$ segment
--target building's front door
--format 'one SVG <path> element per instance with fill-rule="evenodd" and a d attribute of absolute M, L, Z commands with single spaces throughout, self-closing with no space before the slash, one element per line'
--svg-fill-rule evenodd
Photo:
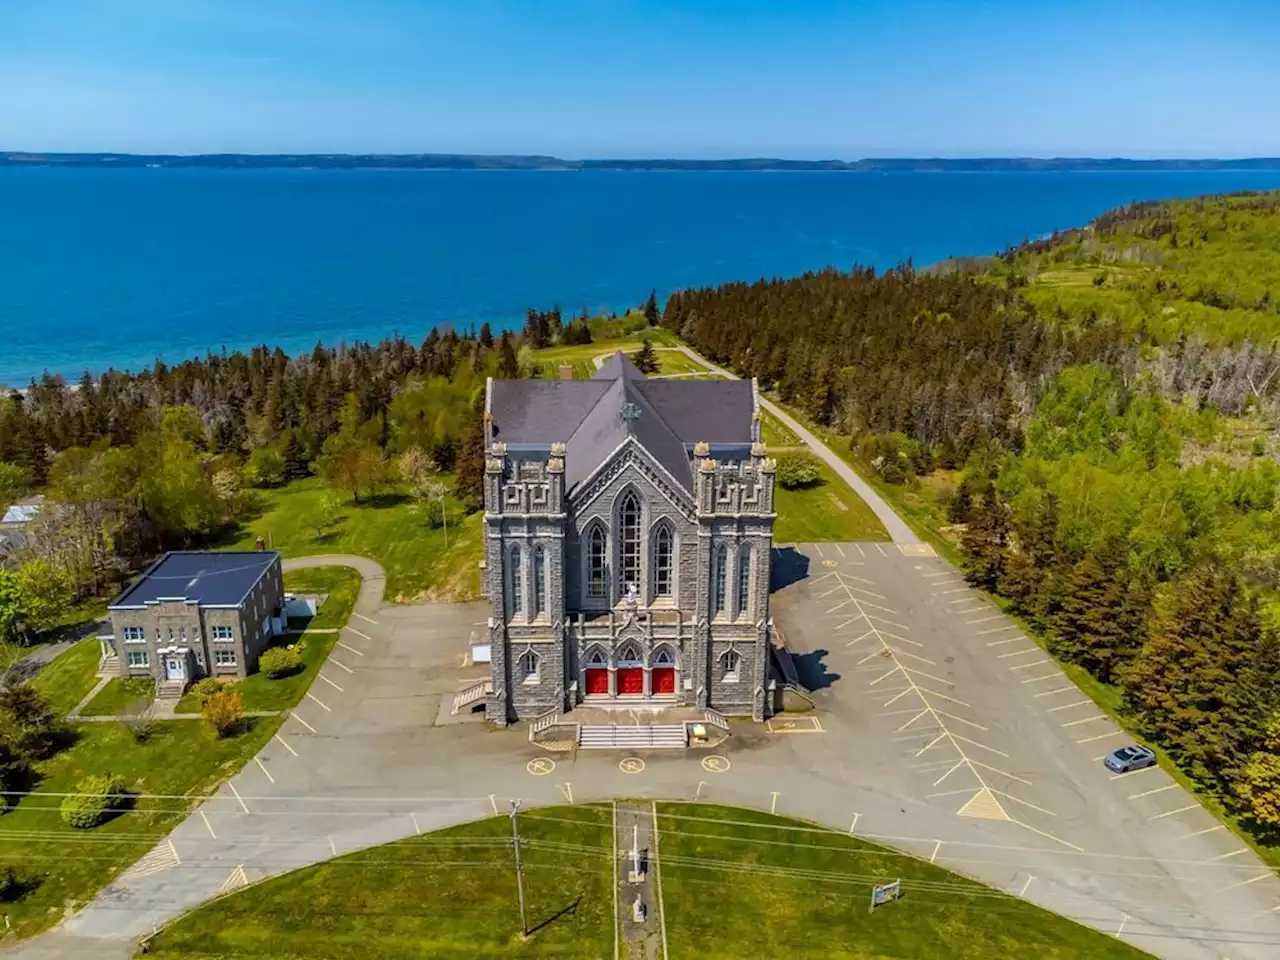
<path fill-rule="evenodd" d="M 586 695 L 608 695 L 609 689 L 608 668 L 586 668 Z"/>
<path fill-rule="evenodd" d="M 656 695 L 663 694 L 675 694 L 675 667 L 654 667 L 651 672 L 652 676 L 652 693 Z"/>
<path fill-rule="evenodd" d="M 617 672 L 618 695 L 644 695 L 644 667 L 618 667 Z"/>
<path fill-rule="evenodd" d="M 185 657 L 178 655 L 169 655 L 165 657 L 166 675 L 166 679 L 184 681 L 186 677 Z"/>

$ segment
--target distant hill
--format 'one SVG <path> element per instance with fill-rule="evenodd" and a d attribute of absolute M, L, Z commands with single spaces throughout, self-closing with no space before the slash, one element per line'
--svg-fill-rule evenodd
<path fill-rule="evenodd" d="M 873 158 L 854 160 L 791 160 L 774 158 L 704 159 L 615 159 L 569 160 L 539 155 L 407 154 L 238 154 L 152 155 L 109 153 L 47 153 L 14 151 L 0 153 L 0 167 L 31 166 L 208 168 L 389 169 L 577 170 L 650 171 L 835 171 L 858 172 L 1006 172 L 1029 171 L 1167 171 L 1280 169 L 1280 158 L 1198 159 L 1057 158 Z"/>

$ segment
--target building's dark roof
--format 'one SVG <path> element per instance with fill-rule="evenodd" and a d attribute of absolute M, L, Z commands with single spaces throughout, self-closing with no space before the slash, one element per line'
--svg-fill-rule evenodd
<path fill-rule="evenodd" d="M 278 560 L 279 554 L 273 551 L 176 551 L 168 553 L 149 568 L 111 604 L 111 608 L 142 606 L 162 600 L 181 599 L 207 606 L 238 606 L 270 566 Z"/>
<path fill-rule="evenodd" d="M 511 444 L 566 444 L 566 489 L 571 491 L 594 472 L 630 435 L 685 488 L 692 491 L 691 446 L 700 441 L 722 445 L 750 445 L 755 398 L 750 381 L 686 381 L 647 378 L 619 351 L 609 358 L 589 381 L 493 380 L 490 404 L 495 440 Z M 625 419 L 620 413 L 631 404 L 636 415 Z"/>

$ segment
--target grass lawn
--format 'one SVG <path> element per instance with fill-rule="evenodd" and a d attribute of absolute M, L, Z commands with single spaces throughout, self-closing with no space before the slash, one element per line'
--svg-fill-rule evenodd
<path fill-rule="evenodd" d="M 761 440 L 769 447 L 782 447 L 799 445 L 800 441 L 798 437 L 768 410 L 762 409 L 761 430 Z"/>
<path fill-rule="evenodd" d="M 325 960 L 376 957 L 380 960 L 542 957 L 564 960 L 598 960 L 612 955 L 613 918 L 611 811 L 609 807 L 570 807 L 522 813 L 520 823 L 528 914 L 531 926 L 543 925 L 529 939 L 521 941 L 509 819 L 501 816 L 359 852 L 270 880 L 200 908 L 166 928 L 150 942 L 149 956 L 168 958 L 215 957 Z"/>
<path fill-rule="evenodd" d="M 289 676 L 273 679 L 262 673 L 256 673 L 234 683 L 234 689 L 241 694 L 243 706 L 246 711 L 282 710 L 295 705 L 310 686 L 338 638 L 337 632 L 315 632 L 320 629 L 330 630 L 342 627 L 348 621 L 359 591 L 362 579 L 357 571 L 344 567 L 322 567 L 306 570 L 287 572 L 285 576 L 285 591 L 297 593 L 327 593 L 328 598 L 308 625 L 311 629 L 300 635 L 288 635 L 278 638 L 274 645 L 296 645 L 302 657 L 302 670 Z M 195 693 L 189 692 L 180 699 L 175 707 L 176 713 L 198 713 L 201 707 Z"/>
<path fill-rule="evenodd" d="M 219 741 L 203 722 L 175 721 L 156 723 L 151 741 L 139 745 L 121 723 L 76 724 L 76 743 L 39 766 L 40 780 L 12 811 L 0 817 L 0 851 L 29 889 L 19 900 L 3 905 L 17 937 L 30 936 L 57 923 L 68 909 L 82 904 L 156 844 L 185 814 L 191 805 L 185 800 L 136 799 L 132 810 L 92 830 L 77 830 L 64 824 L 59 813 L 60 797 L 41 795 L 70 792 L 86 774 L 119 774 L 133 792 L 165 796 L 205 795 L 257 752 L 280 726 L 278 718 L 251 718 L 240 735 Z"/>
<path fill-rule="evenodd" d="M 558 367 L 563 364 L 572 365 L 575 379 L 589 379 L 597 369 L 593 360 L 597 357 L 610 354 L 618 350 L 631 354 L 641 349 L 644 339 L 649 339 L 655 348 L 675 344 L 679 341 L 669 332 L 662 328 L 652 328 L 634 335 L 616 339 L 600 339 L 590 344 L 548 348 L 534 351 L 533 358 L 541 367 L 544 378 L 558 378 Z M 659 365 L 659 375 L 695 371 L 702 368 L 683 354 L 675 351 L 658 351 Z"/>
<path fill-rule="evenodd" d="M 117 677 L 110 680 L 104 688 L 91 700 L 82 713 L 85 716 L 104 716 L 121 715 L 131 706 L 141 700 L 149 703 L 154 699 L 155 689 L 155 681 L 149 678 L 131 678 Z"/>
<path fill-rule="evenodd" d="M 483 958 L 515 956 L 600 959 L 613 955 L 611 810 L 603 805 L 563 807 L 521 814 L 522 852 L 531 925 L 547 924 L 520 941 L 509 820 L 497 817 L 349 855 L 274 879 L 196 909 L 149 941 L 149 955 L 177 960 L 221 956 L 345 960 L 377 954 L 378 958 Z M 1126 960 L 1148 956 L 1129 945 L 922 861 L 846 836 L 766 814 L 700 804 L 661 804 L 658 857 L 669 955 L 673 960 L 739 960 L 744 957 L 831 958 L 1009 958 L 1015 960 Z M 898 878 L 903 879 L 904 899 L 867 913 L 871 884 Z"/>
<path fill-rule="evenodd" d="M 774 529 L 774 543 L 790 543 L 864 541 L 889 541 L 888 534 L 868 506 L 824 464 L 820 464 L 820 482 L 802 489 L 787 490 L 778 485 L 775 489 L 775 507 L 778 514 Z"/>
<path fill-rule="evenodd" d="M 88 637 L 62 653 L 40 670 L 31 683 L 49 702 L 51 707 L 57 716 L 65 716 L 91 691 L 97 681 L 96 673 L 100 658 L 100 643 L 95 637 Z"/>
<path fill-rule="evenodd" d="M 947 958 L 951 960 L 1116 960 L 1149 956 L 1126 943 L 928 863 L 843 834 L 829 832 L 768 814 L 702 804 L 659 804 L 659 863 L 671 960 L 736 960 L 743 957 L 823 958 Z M 867 912 L 872 885 L 902 879 L 903 899 Z"/>
<path fill-rule="evenodd" d="M 263 493 L 263 514 L 246 524 L 239 540 L 226 546 L 251 550 L 256 537 L 270 538 L 271 545 L 287 558 L 330 553 L 348 553 L 366 556 L 379 562 L 387 572 L 386 598 L 402 602 L 421 599 L 462 601 L 477 598 L 479 587 L 478 565 L 482 551 L 482 515 L 466 516 L 458 501 L 449 500 L 448 550 L 443 529 L 430 527 L 414 512 L 411 500 L 395 493 L 353 505 L 349 494 L 342 494 L 344 505 L 339 519 L 323 533 L 315 526 L 324 499 L 335 491 L 319 478 L 308 478 Z"/>

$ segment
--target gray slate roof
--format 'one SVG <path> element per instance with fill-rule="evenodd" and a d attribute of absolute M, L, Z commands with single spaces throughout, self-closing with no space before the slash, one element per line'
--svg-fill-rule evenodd
<path fill-rule="evenodd" d="M 167 554 L 149 568 L 111 604 L 111 608 L 141 606 L 161 600 L 181 599 L 207 606 L 239 606 L 264 573 L 280 556 L 274 551 L 175 551 Z"/>
<path fill-rule="evenodd" d="M 700 441 L 723 445 L 750 445 L 754 393 L 750 381 L 685 381 L 647 378 L 619 351 L 609 358 L 589 381 L 493 380 L 490 401 L 495 440 L 512 445 L 549 445 L 556 442 L 566 443 L 566 488 L 570 491 L 592 474 L 630 434 L 686 489 L 692 491 L 691 446 Z M 640 416 L 624 420 L 620 412 L 631 403 Z"/>

